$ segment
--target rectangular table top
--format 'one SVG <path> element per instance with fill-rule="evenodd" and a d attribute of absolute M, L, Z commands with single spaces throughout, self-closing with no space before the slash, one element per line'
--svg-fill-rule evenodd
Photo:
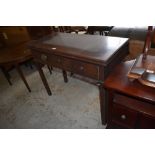
<path fill-rule="evenodd" d="M 92 35 L 88 35 L 86 34 L 82 35 L 66 33 L 51 33 L 53 34 L 47 36 L 42 39 L 30 42 L 28 46 L 32 49 L 38 49 L 43 50 L 56 54 L 68 55 L 72 57 L 80 57 L 90 59 L 94 61 L 99 62 L 104 64 L 108 63 L 108 60 L 114 55 L 115 55 L 118 50 L 123 46 L 128 43 L 128 38 L 110 37 L 106 36 Z"/>

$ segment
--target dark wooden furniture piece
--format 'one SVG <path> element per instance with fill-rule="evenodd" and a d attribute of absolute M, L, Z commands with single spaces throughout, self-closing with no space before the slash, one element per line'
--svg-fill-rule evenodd
<path fill-rule="evenodd" d="M 94 34 L 97 30 L 101 36 L 102 35 L 104 34 L 106 37 L 108 35 L 111 30 L 112 30 L 113 26 L 88 26 L 87 33 L 90 34 Z"/>
<path fill-rule="evenodd" d="M 29 41 L 33 39 L 37 39 L 51 33 L 52 30 L 50 26 L 0 26 L 0 48 L 1 46 L 6 47 L 8 47 L 17 45 L 27 41 Z"/>
<path fill-rule="evenodd" d="M 3 56 L 8 54 L 9 60 L 13 61 L 16 57 L 19 59 L 23 57 L 24 57 L 23 52 L 25 51 L 27 47 L 21 46 L 23 44 L 27 44 L 25 43 L 31 40 L 38 39 L 44 36 L 52 33 L 52 28 L 49 26 L 3 26 L 1 27 L 0 28 L 0 50 L 2 58 L 1 61 L 3 58 Z M 8 64 L 6 59 L 6 63 L 3 63 L 3 67 L 1 64 L 1 69 L 8 81 L 11 86 L 12 84 L 10 80 L 11 76 L 9 75 L 8 70 L 12 69 L 15 66 L 13 62 L 9 62 Z M 52 66 L 47 66 L 50 72 L 51 74 L 52 72 Z M 23 60 L 22 62 L 27 62 L 27 60 Z M 31 66 L 31 61 L 30 63 L 28 62 Z M 42 64 L 41 68 L 43 66 Z M 64 74 L 66 73 L 64 72 L 63 72 Z M 17 51 L 18 49 L 18 53 Z"/>
<path fill-rule="evenodd" d="M 107 128 L 155 128 L 155 89 L 147 86 L 145 86 L 140 83 L 136 80 L 134 81 L 130 81 L 127 76 L 127 73 L 133 63 L 133 59 L 132 61 L 123 62 L 116 67 L 114 71 L 110 74 L 104 84 L 104 86 L 107 90 L 107 94 L 108 116 L 108 121 Z"/>
<path fill-rule="evenodd" d="M 50 96 L 51 92 L 42 70 L 40 67 L 40 64 L 46 64 L 54 66 L 70 72 L 94 79 L 99 87 L 100 93 L 100 105 L 101 109 L 102 123 L 105 124 L 106 120 L 105 112 L 106 110 L 104 102 L 104 91 L 103 84 L 105 79 L 109 73 L 113 71 L 113 67 L 117 64 L 121 62 L 124 57 L 128 54 L 128 39 L 122 38 L 110 37 L 91 35 L 81 35 L 66 33 L 54 33 L 40 40 L 30 42 L 29 47 L 31 50 L 34 57 L 34 61 L 35 61 L 38 67 L 39 72 L 46 89 Z M 65 72 L 65 78 L 67 81 L 67 76 Z"/>
<path fill-rule="evenodd" d="M 20 64 L 24 62 L 28 61 L 32 59 L 32 55 L 29 49 L 28 50 L 25 44 L 21 44 L 19 45 L 14 47 L 1 49 L 0 54 L 0 67 L 5 76 L 11 86 L 12 84 L 10 80 L 10 76 L 6 70 L 6 68 L 10 66 L 14 66 L 19 74 L 21 78 L 26 86 L 29 92 L 31 92 L 31 90 L 27 82 L 21 69 L 20 68 Z"/>
<path fill-rule="evenodd" d="M 86 33 L 87 29 L 86 31 L 86 27 L 82 26 L 52 26 L 52 27 L 55 33 L 56 32 L 61 32 L 70 33 L 74 33 L 72 32 L 79 34 L 77 33 L 82 32 Z"/>
<path fill-rule="evenodd" d="M 29 35 L 30 39 L 36 39 L 40 38 L 44 36 L 52 33 L 52 28 L 49 26 L 26 26 L 27 31 Z"/>

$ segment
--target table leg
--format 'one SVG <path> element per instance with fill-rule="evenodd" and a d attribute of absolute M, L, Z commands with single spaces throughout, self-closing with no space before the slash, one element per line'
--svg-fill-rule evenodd
<path fill-rule="evenodd" d="M 15 65 L 17 72 L 18 72 L 20 76 L 27 88 L 30 93 L 31 91 L 31 90 L 28 84 L 22 71 L 20 68 L 21 67 L 17 64 Z"/>
<path fill-rule="evenodd" d="M 47 65 L 47 66 L 49 70 L 50 74 L 52 74 L 52 67 L 51 67 Z"/>
<path fill-rule="evenodd" d="M 47 81 L 44 74 L 40 64 L 35 62 L 35 64 L 37 68 L 43 83 L 45 87 L 48 94 L 48 95 L 52 95 L 52 94 Z"/>
<path fill-rule="evenodd" d="M 107 94 L 107 93 L 103 86 L 103 82 L 100 82 L 96 85 L 98 85 L 99 89 L 100 105 L 101 117 L 102 124 L 105 125 L 106 125 L 107 121 L 107 105 L 105 104 L 109 103 L 107 101 L 107 96 L 106 98 Z"/>
<path fill-rule="evenodd" d="M 75 74 L 72 72 L 71 71 L 70 76 L 73 76 Z"/>
<path fill-rule="evenodd" d="M 65 80 L 63 81 L 67 83 L 68 82 L 67 73 L 65 70 L 62 70 L 63 75 L 64 79 Z"/>
<path fill-rule="evenodd" d="M 32 62 L 30 60 L 29 64 L 31 69 L 33 69 Z"/>
<path fill-rule="evenodd" d="M 1 69 L 9 84 L 12 85 L 12 82 L 10 80 L 10 76 L 8 72 L 6 72 L 6 71 L 2 66 Z"/>

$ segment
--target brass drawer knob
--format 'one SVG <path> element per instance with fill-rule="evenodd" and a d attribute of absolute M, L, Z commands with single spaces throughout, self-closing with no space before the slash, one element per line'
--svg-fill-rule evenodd
<path fill-rule="evenodd" d="M 47 60 L 47 56 L 44 54 L 41 55 L 41 60 L 46 61 Z"/>
<path fill-rule="evenodd" d="M 121 119 L 124 120 L 126 119 L 126 115 L 122 114 L 124 115 L 121 115 Z"/>

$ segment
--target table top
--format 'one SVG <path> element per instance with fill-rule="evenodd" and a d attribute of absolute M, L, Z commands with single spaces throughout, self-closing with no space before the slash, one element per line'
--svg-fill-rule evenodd
<path fill-rule="evenodd" d="M 154 88 L 147 86 L 141 84 L 138 80 L 130 81 L 127 76 L 127 74 L 131 66 L 133 65 L 134 61 L 135 60 L 130 60 L 132 61 L 123 62 L 116 67 L 113 71 L 108 77 L 105 81 L 104 86 L 106 88 L 118 91 L 118 92 L 128 94 L 126 95 L 130 95 L 134 97 L 142 99 L 155 103 L 155 88 Z"/>
<path fill-rule="evenodd" d="M 25 44 L 21 44 L 19 45 L 14 47 L 10 47 L 6 48 L 0 50 L 0 62 L 1 66 L 3 64 L 14 63 L 18 63 L 23 62 L 33 57 L 32 56 L 32 55 L 29 49 L 27 49 Z"/>
<path fill-rule="evenodd" d="M 51 35 L 47 36 L 40 40 L 33 41 L 29 43 L 29 47 L 32 49 L 38 49 L 42 50 L 45 49 L 45 50 L 54 54 L 63 54 L 67 55 L 67 54 L 72 57 L 80 57 L 90 59 L 94 61 L 101 62 L 102 64 L 106 64 L 113 55 L 115 55 L 118 50 L 124 45 L 128 43 L 128 38 L 111 37 L 95 35 L 88 35 L 86 34 L 82 35 L 66 33 L 52 33 Z"/>

